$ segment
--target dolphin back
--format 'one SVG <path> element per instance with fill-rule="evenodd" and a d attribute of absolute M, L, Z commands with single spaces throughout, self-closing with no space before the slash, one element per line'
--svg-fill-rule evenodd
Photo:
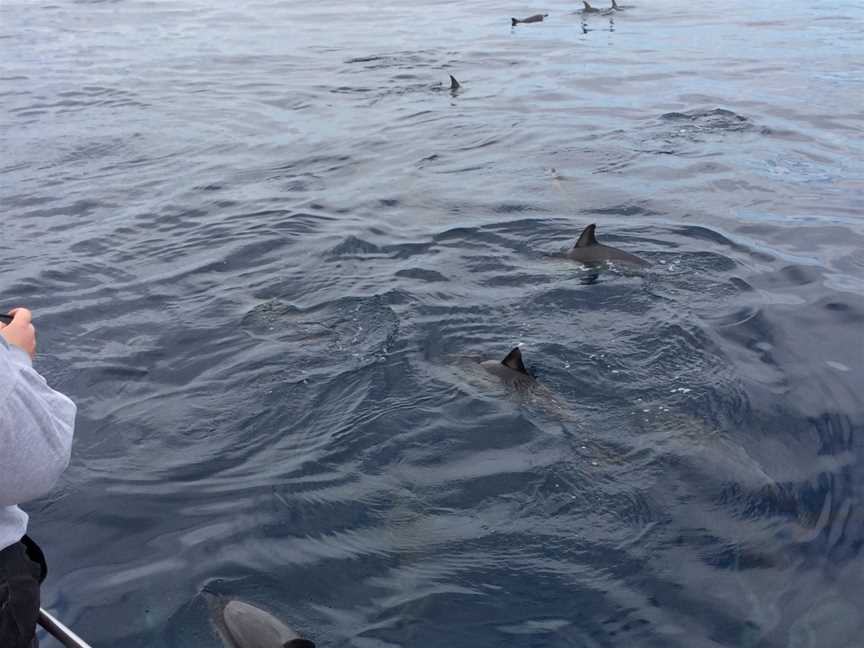
<path fill-rule="evenodd" d="M 619 249 L 600 243 L 596 237 L 596 224 L 590 224 L 583 230 L 574 246 L 567 256 L 582 263 L 590 264 L 616 261 L 633 265 L 648 266 L 648 262 L 634 255 Z"/>
<path fill-rule="evenodd" d="M 220 596 L 207 593 L 207 597 L 214 623 L 225 648 L 315 648 L 315 644 L 301 636 L 270 613 L 252 605 L 238 600 L 227 600 Z"/>

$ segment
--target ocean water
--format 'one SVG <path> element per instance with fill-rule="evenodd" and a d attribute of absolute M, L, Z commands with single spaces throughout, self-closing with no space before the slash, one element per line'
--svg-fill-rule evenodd
<path fill-rule="evenodd" d="M 501 3 L 170 0 L 4 0 L 0 7 L 0 308 L 27 304 L 37 315 L 41 373 L 80 405 L 73 462 L 52 496 L 29 505 L 33 533 L 51 560 L 42 603 L 97 647 L 216 648 L 203 591 L 238 597 L 270 610 L 324 647 L 860 647 L 864 582 L 864 7 L 862 3 L 624 0 L 630 7 L 613 15 L 580 15 L 577 2 Z M 649 269 L 589 271 L 559 256 L 591 222 L 601 240 L 648 259 Z M 543 389 L 517 393 L 476 369 L 475 358 L 500 359 L 517 343 Z M 545 22 L 511 28 L 509 18 L 548 12 Z M 451 94 L 449 73 L 463 84 Z"/>

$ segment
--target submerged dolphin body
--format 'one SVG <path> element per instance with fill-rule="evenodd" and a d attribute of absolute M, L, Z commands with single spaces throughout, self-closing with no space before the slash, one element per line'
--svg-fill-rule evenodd
<path fill-rule="evenodd" d="M 587 265 L 595 265 L 609 262 L 626 264 L 638 266 L 649 266 L 648 262 L 634 255 L 598 242 L 595 236 L 596 224 L 591 224 L 584 229 L 574 247 L 567 253 L 568 257 Z"/>
<path fill-rule="evenodd" d="M 545 17 L 548 17 L 548 14 L 536 14 L 523 19 L 511 18 L 511 25 L 515 26 L 521 23 L 530 23 L 539 22 L 543 21 Z"/>
<path fill-rule="evenodd" d="M 301 636 L 270 614 L 259 608 L 238 600 L 225 600 L 220 597 L 210 595 L 208 599 L 213 615 L 215 625 L 225 648 L 315 648 L 315 644 Z"/>
<path fill-rule="evenodd" d="M 489 360 L 481 362 L 480 365 L 489 373 L 499 378 L 507 385 L 517 388 L 532 386 L 536 383 L 535 378 L 528 372 L 523 363 L 520 349 L 515 346 L 502 361 Z"/>

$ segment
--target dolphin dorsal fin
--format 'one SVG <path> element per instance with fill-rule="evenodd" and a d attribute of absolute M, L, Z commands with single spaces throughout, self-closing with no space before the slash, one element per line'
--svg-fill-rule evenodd
<path fill-rule="evenodd" d="M 293 639 L 283 644 L 283 648 L 315 648 L 315 644 L 311 641 L 306 639 Z"/>
<path fill-rule="evenodd" d="M 576 248 L 580 248 L 598 244 L 595 235 L 596 224 L 590 224 L 583 230 L 574 247 Z"/>
<path fill-rule="evenodd" d="M 612 9 L 617 10 L 619 10 L 616 0 L 612 0 Z"/>
<path fill-rule="evenodd" d="M 450 90 L 456 90 L 458 89 L 462 86 L 452 74 L 450 76 L 451 83 L 450 86 Z"/>
<path fill-rule="evenodd" d="M 507 355 L 502 362 L 503 365 L 513 370 L 527 375 L 528 372 L 523 363 L 520 348 L 515 346 Z"/>
<path fill-rule="evenodd" d="M 583 3 L 585 7 L 585 9 L 589 10 L 589 11 L 593 9 L 587 0 L 583 0 Z"/>

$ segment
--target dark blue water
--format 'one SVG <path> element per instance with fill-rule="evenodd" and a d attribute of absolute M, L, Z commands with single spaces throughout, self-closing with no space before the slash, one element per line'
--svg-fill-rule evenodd
<path fill-rule="evenodd" d="M 33 532 L 51 558 L 43 602 L 97 647 L 215 647 L 202 588 L 262 604 L 326 647 L 853 647 L 861 642 L 864 532 L 864 46 L 861 2 L 640 2 L 613 17 L 575 15 L 576 3 L 506 6 L 490 2 L 262 2 L 5 0 L 1 6 L 0 296 L 5 307 L 26 304 L 36 312 L 43 374 L 78 402 L 80 415 L 72 464 L 53 496 L 30 506 Z M 593 221 L 602 240 L 649 259 L 649 270 L 590 273 L 557 257 Z M 517 343 L 545 389 L 516 394 L 475 370 L 465 356 L 500 358 Z M 510 30 L 509 17 L 548 11 L 546 22 Z M 450 72 L 464 84 L 455 97 L 446 89 Z"/>

